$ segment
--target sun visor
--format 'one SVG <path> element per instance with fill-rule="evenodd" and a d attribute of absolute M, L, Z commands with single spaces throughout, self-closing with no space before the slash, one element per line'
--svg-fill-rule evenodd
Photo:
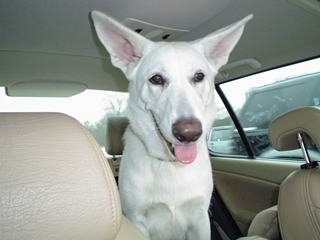
<path fill-rule="evenodd" d="M 37 81 L 33 81 L 19 82 L 12 85 L 6 88 L 6 93 L 8 96 L 19 97 L 69 97 L 77 94 L 87 89 L 87 85 L 82 83 L 72 82 L 50 81 L 38 80 Z"/>

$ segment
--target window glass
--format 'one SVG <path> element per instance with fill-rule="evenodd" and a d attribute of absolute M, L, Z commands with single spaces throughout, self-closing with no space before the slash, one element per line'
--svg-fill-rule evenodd
<path fill-rule="evenodd" d="M 224 95 L 227 99 L 236 115 L 239 122 L 244 131 L 253 152 L 256 157 L 271 158 L 302 158 L 302 152 L 299 150 L 280 152 L 273 149 L 270 145 L 268 134 L 268 127 L 271 121 L 281 114 L 293 109 L 304 106 L 320 106 L 320 73 L 319 69 L 320 63 L 320 59 L 312 60 L 257 74 L 251 76 L 228 82 L 219 85 Z M 239 144 L 237 137 L 234 137 L 235 127 L 231 124 L 227 124 L 218 127 L 230 127 L 232 132 L 231 145 Z M 210 143 L 209 148 L 212 153 L 222 151 L 214 147 L 215 143 Z M 319 154 L 314 151 L 314 146 L 311 145 L 311 155 L 315 155 L 316 160 L 320 160 Z M 234 154 L 245 155 L 239 147 L 239 152 L 233 152 Z M 217 127 L 216 121 L 212 129 Z M 212 136 L 218 133 L 211 132 Z"/>
<path fill-rule="evenodd" d="M 223 103 L 219 97 L 216 92 L 216 98 L 217 110 L 214 122 L 208 137 L 207 143 L 209 151 L 212 154 L 221 155 L 219 154 L 232 156 L 234 155 L 239 156 L 237 155 L 247 156 L 247 153 L 245 147 L 237 130 L 235 127 L 233 122 L 226 108 Z"/>
<path fill-rule="evenodd" d="M 73 117 L 83 124 L 91 133 L 95 137 L 101 148 L 103 151 L 105 145 L 106 125 L 107 117 L 114 115 L 120 115 L 125 114 L 125 110 L 127 105 L 128 93 L 94 90 L 87 90 L 70 97 L 60 97 L 56 98 L 52 97 L 48 98 L 42 97 L 11 97 L 7 96 L 4 87 L 0 87 L 0 112 L 61 112 Z"/>

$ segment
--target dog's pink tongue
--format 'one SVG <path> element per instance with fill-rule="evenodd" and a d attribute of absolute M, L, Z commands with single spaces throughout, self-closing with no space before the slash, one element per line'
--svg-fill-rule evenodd
<path fill-rule="evenodd" d="M 189 144 L 185 145 L 175 145 L 174 148 L 174 154 L 177 160 L 182 163 L 186 164 L 190 164 L 191 163 L 195 160 L 197 153 L 196 144 Z"/>

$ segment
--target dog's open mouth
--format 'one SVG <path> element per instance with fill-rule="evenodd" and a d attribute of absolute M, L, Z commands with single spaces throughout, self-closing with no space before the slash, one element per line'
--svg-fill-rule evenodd
<path fill-rule="evenodd" d="M 180 163 L 188 164 L 192 163 L 195 159 L 197 154 L 197 150 L 196 143 L 189 143 L 187 144 L 177 145 L 173 145 L 173 153 L 177 161 L 182 162 Z"/>
<path fill-rule="evenodd" d="M 167 141 L 160 131 L 160 129 L 158 129 L 161 137 L 166 144 L 174 159 L 179 162 L 184 164 L 188 164 L 192 163 L 195 159 L 197 155 L 197 147 L 195 142 L 183 144 L 173 144 Z"/>

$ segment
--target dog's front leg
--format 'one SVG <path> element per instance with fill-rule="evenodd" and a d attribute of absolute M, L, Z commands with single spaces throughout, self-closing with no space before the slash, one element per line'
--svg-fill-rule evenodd
<path fill-rule="evenodd" d="M 210 222 L 209 217 L 207 212 L 202 213 L 202 217 L 196 217 L 192 219 L 192 222 L 187 232 L 187 235 L 186 240 L 196 240 L 194 239 L 201 240 L 209 240 L 211 239 L 211 235 Z"/>
<path fill-rule="evenodd" d="M 145 216 L 137 212 L 130 212 L 125 215 L 131 222 L 132 223 L 138 228 L 143 235 L 149 239 L 150 239 L 150 235 L 148 229 L 146 227 L 145 220 Z"/>

